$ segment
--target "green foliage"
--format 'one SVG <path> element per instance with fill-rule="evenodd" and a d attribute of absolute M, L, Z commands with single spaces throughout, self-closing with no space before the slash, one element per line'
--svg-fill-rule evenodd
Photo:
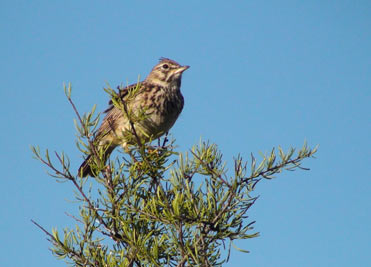
<path fill-rule="evenodd" d="M 247 212 L 258 197 L 251 196 L 256 184 L 264 178 L 269 179 L 283 170 L 303 169 L 300 165 L 303 159 L 313 156 L 317 148 L 309 149 L 306 144 L 295 154 L 295 150 L 291 149 L 286 153 L 278 146 L 278 154 L 274 148 L 268 155 L 262 155 L 262 160 L 258 164 L 253 154 L 249 164 L 239 156 L 234 160 L 234 170 L 228 172 L 221 153 L 215 144 L 202 141 L 185 153 L 177 152 L 173 141 L 169 141 L 166 136 L 155 146 L 139 141 L 133 145 L 128 153 L 111 161 L 105 166 L 102 155 L 105 148 L 99 147 L 94 142 L 92 133 L 98 125 L 99 116 L 94 116 L 95 109 L 81 117 L 71 99 L 71 85 L 65 88 L 67 97 L 76 112 L 78 120 L 75 124 L 78 132 L 77 145 L 84 154 L 92 154 L 94 158 L 93 164 L 97 174 L 95 178 L 80 178 L 70 170 L 70 161 L 64 153 L 54 153 L 58 163 L 53 163 L 47 149 L 43 156 L 37 146 L 32 148 L 35 157 L 48 167 L 50 175 L 61 181 L 70 182 L 76 190 L 76 199 L 79 203 L 79 216 L 70 215 L 76 222 L 77 226 L 73 229 L 66 228 L 61 232 L 55 229 L 50 233 L 35 222 L 33 222 L 47 234 L 52 245 L 51 249 L 54 255 L 74 266 L 221 266 L 227 259 L 222 258 L 221 251 L 225 242 L 229 242 L 229 252 L 234 241 L 259 236 L 253 229 L 253 222 L 247 220 Z M 115 104 L 132 119 L 130 113 L 110 88 L 108 88 Z M 133 122 L 132 135 L 137 139 Z M 243 252 L 249 251 L 236 248 Z M 92 185 L 87 185 L 88 180 Z"/>

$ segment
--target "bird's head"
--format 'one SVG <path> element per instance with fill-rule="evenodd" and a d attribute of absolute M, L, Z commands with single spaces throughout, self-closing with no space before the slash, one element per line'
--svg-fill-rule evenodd
<path fill-rule="evenodd" d="M 177 85 L 180 86 L 182 73 L 190 67 L 188 66 L 182 66 L 175 61 L 172 60 L 167 58 L 161 58 L 159 63 L 154 67 L 148 76 L 145 80 L 150 83 L 166 87 L 173 85 Z"/>

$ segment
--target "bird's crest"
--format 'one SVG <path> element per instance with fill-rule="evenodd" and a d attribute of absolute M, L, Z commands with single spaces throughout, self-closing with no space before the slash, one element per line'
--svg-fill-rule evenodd
<path fill-rule="evenodd" d="M 173 64 L 180 66 L 181 65 L 177 62 L 168 58 L 162 57 L 159 59 L 159 63 L 167 62 Z"/>

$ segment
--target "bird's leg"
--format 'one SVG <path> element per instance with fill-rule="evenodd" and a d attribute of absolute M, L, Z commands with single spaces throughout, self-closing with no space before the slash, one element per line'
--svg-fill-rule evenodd
<path fill-rule="evenodd" d="M 124 152 L 128 154 L 129 156 L 130 154 L 130 156 L 133 161 L 134 162 L 135 162 L 136 164 L 137 160 L 133 154 L 131 149 L 130 151 L 129 145 L 126 143 L 125 143 L 123 144 L 122 145 Z"/>
<path fill-rule="evenodd" d="M 168 132 L 166 132 L 164 136 L 164 140 L 162 146 L 162 148 L 164 148 L 168 140 L 167 135 L 168 137 Z"/>

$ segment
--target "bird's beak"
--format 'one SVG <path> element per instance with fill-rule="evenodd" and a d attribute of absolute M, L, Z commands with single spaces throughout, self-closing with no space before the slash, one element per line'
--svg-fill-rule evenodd
<path fill-rule="evenodd" d="M 191 66 L 183 66 L 179 68 L 175 71 L 175 74 L 182 73 L 190 67 Z"/>

